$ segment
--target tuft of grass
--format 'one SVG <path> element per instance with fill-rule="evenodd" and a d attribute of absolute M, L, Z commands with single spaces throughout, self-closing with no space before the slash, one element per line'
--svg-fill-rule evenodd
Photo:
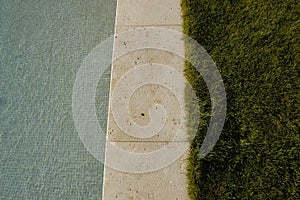
<path fill-rule="evenodd" d="M 227 97 L 227 115 L 225 125 L 219 140 L 211 153 L 202 159 L 197 156 L 205 135 L 210 118 L 211 107 L 209 94 L 205 84 L 200 75 L 190 63 L 186 63 L 185 74 L 200 100 L 200 122 L 196 136 L 191 145 L 188 160 L 188 184 L 189 195 L 192 200 L 205 199 L 300 199 L 300 17 L 300 2 L 296 0 L 222 0 L 182 0 L 182 6 L 184 25 L 184 33 L 199 42 L 208 52 L 214 60 L 223 78 Z"/>

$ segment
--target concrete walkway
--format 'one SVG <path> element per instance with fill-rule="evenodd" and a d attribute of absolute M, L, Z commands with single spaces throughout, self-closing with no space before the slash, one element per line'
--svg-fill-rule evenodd
<path fill-rule="evenodd" d="M 187 151 L 180 151 L 187 148 L 189 144 L 185 138 L 186 134 L 185 124 L 183 119 L 184 113 L 184 96 L 185 80 L 183 75 L 184 63 L 183 59 L 171 52 L 148 48 L 134 50 L 136 43 L 145 43 L 147 37 L 154 40 L 151 34 L 165 32 L 160 28 L 166 28 L 182 32 L 182 25 L 180 0 L 118 0 L 115 33 L 114 51 L 110 93 L 110 106 L 109 111 L 107 140 L 103 190 L 103 200 L 110 200 L 116 199 L 125 200 L 153 199 L 158 200 L 187 200 L 185 157 Z M 184 47 L 183 40 L 172 41 L 176 46 L 183 55 Z M 130 53 L 121 56 L 117 53 L 127 49 L 133 49 Z M 168 40 L 175 38 L 161 38 Z"/>

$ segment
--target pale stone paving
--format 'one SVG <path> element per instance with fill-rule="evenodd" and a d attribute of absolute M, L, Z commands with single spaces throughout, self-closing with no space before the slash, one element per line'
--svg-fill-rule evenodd
<path fill-rule="evenodd" d="M 187 147 L 189 144 L 184 137 L 174 137 L 178 129 L 180 134 L 185 136 L 186 130 L 182 123 L 182 109 L 181 107 L 184 103 L 184 91 L 185 83 L 183 75 L 184 63 L 182 59 L 170 52 L 162 51 L 158 51 L 154 49 L 142 49 L 122 56 L 113 62 L 110 95 L 110 105 L 108 123 L 107 142 L 129 152 L 138 153 L 147 153 L 159 150 L 164 147 L 171 149 L 178 146 Z M 174 162 L 163 168 L 155 171 L 140 173 L 123 172 L 106 166 L 104 171 L 103 200 L 111 200 L 115 199 L 126 200 L 152 199 L 159 200 L 188 200 L 187 192 L 185 158 L 186 152 L 181 157 Z M 180 0 L 118 0 L 115 30 L 116 35 L 117 34 L 130 30 L 142 28 L 151 32 L 151 27 L 166 28 L 182 32 L 182 22 L 181 15 Z M 131 43 L 116 37 L 114 45 L 114 54 Z M 109 163 L 112 157 L 116 158 L 111 145 L 107 145 L 106 152 L 106 163 Z M 167 73 L 171 74 L 174 72 L 182 75 L 162 78 L 162 80 L 157 80 L 161 74 Z M 180 50 L 184 51 L 184 42 L 180 40 L 174 43 L 179 46 Z M 124 169 L 135 165 L 129 161 L 124 165 Z M 151 164 L 152 160 L 146 161 L 141 168 L 147 168 L 147 164 Z M 141 86 L 137 88 L 130 88 L 137 84 L 138 79 Z M 164 155 L 160 159 L 168 160 L 168 155 Z M 147 84 L 152 81 L 156 83 L 161 81 L 161 84 Z M 119 161 L 122 163 L 125 158 L 120 156 Z M 144 42 L 135 37 L 136 42 Z M 169 85 L 169 87 L 163 87 L 164 84 Z M 137 71 L 146 68 L 146 71 Z M 167 65 L 170 68 L 162 68 Z M 118 86 L 123 88 L 118 90 Z M 140 65 L 145 68 L 139 68 Z M 128 113 L 128 119 L 125 117 Z M 131 89 L 135 90 L 130 93 Z M 124 105 L 127 101 L 128 105 Z M 175 96 L 173 91 L 176 91 Z"/>

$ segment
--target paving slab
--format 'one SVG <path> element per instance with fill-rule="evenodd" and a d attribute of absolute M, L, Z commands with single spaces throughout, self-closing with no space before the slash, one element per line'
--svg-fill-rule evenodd
<path fill-rule="evenodd" d="M 184 200 L 188 199 L 186 184 L 186 156 L 189 143 L 186 135 L 184 101 L 184 91 L 186 84 L 183 73 L 184 67 L 184 59 L 177 54 L 184 55 L 184 44 L 182 40 L 174 38 L 161 38 L 156 42 L 169 41 L 178 52 L 172 52 L 161 49 L 144 48 L 140 49 L 135 49 L 137 43 L 146 44 L 147 40 L 151 40 L 151 31 L 156 28 L 164 28 L 176 31 L 182 31 L 180 0 L 119 0 L 117 5 L 113 59 L 110 93 L 110 100 L 108 120 L 107 139 L 105 158 L 103 193 L 102 199 L 107 200 L 117 199 L 126 200 L 153 199 L 157 200 L 161 199 L 165 200 L 172 199 Z M 145 30 L 146 37 L 142 37 L 136 30 Z M 118 37 L 119 33 L 130 32 L 126 37 Z M 119 52 L 130 52 L 125 54 Z"/>
<path fill-rule="evenodd" d="M 134 25 L 143 26 L 156 25 L 160 25 L 164 26 L 169 25 L 182 25 L 181 13 L 180 0 L 119 0 L 117 9 L 116 18 L 116 26 L 123 25 L 129 26 Z"/>

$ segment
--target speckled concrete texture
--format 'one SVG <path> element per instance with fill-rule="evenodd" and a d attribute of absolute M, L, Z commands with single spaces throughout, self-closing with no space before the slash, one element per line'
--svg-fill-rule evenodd
<path fill-rule="evenodd" d="M 186 137 L 186 130 L 184 120 L 184 90 L 186 85 L 183 73 L 184 65 L 183 59 L 171 52 L 148 48 L 143 48 L 126 54 L 113 60 L 110 93 L 110 102 L 108 122 L 107 139 L 106 156 L 106 164 L 110 163 L 112 159 L 124 165 L 124 170 L 116 169 L 106 165 L 104 171 L 103 200 L 121 199 L 119 200 L 161 199 L 184 200 L 188 199 L 186 186 L 185 163 L 186 152 L 180 154 L 176 160 L 168 160 L 170 155 L 166 154 L 154 157 L 158 160 L 146 159 L 137 166 L 130 158 L 116 155 L 115 147 L 136 155 L 144 155 L 159 151 L 164 148 L 174 153 L 179 153 L 178 148 L 187 149 L 189 143 Z M 125 32 L 130 31 L 129 39 L 115 37 L 114 48 L 114 54 L 125 48 L 134 48 L 133 43 L 143 43 L 145 38 L 138 37 L 133 30 L 143 29 L 150 34 L 153 28 L 165 28 L 182 32 L 180 0 L 119 0 L 117 5 L 115 35 Z M 184 44 L 182 40 L 172 41 L 183 54 Z M 166 164 L 160 168 L 149 170 L 157 161 Z M 175 38 L 159 38 L 163 40 L 171 40 Z M 132 171 L 128 170 L 132 165 Z M 139 169 L 145 169 L 145 173 Z"/>

